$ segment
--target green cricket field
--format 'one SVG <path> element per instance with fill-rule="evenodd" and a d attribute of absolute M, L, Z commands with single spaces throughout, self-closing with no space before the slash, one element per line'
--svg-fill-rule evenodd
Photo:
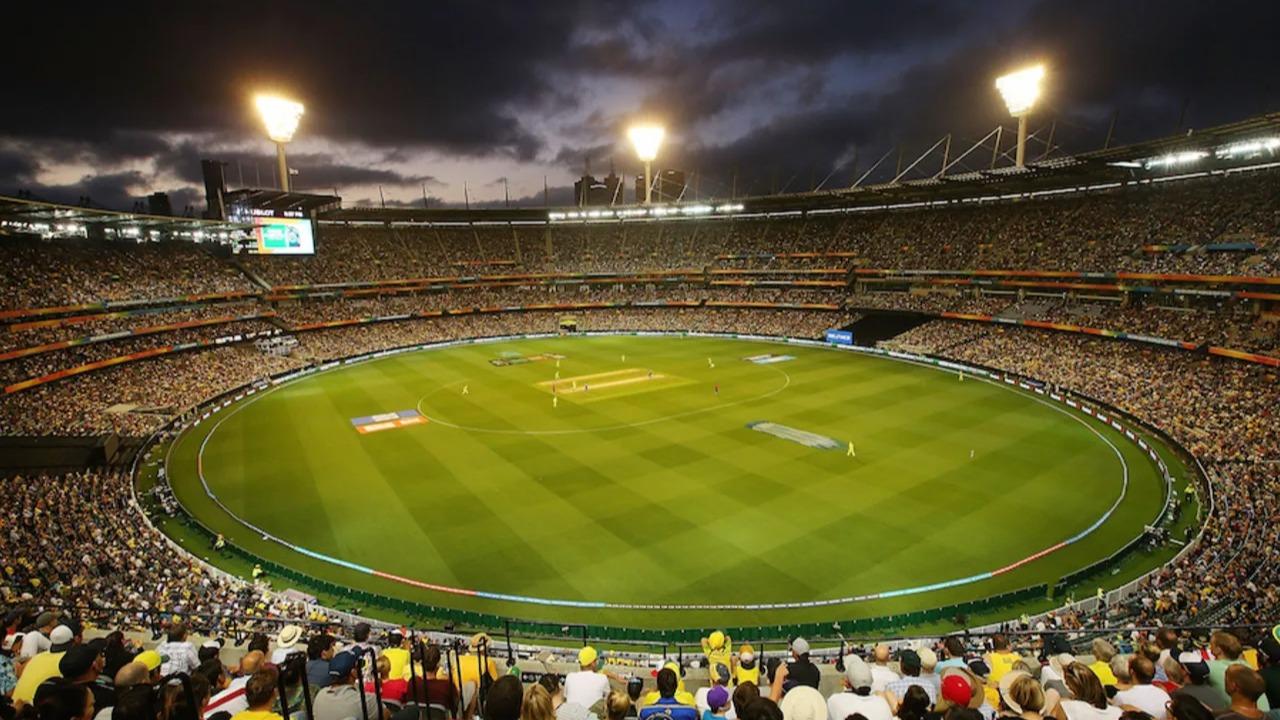
<path fill-rule="evenodd" d="M 167 473 L 177 498 L 200 523 L 254 554 L 321 580 L 421 603 L 541 620 L 655 627 L 724 626 L 882 616 L 973 600 L 1056 580 L 1111 554 L 1139 535 L 1161 510 L 1165 488 L 1154 462 L 1120 432 L 1043 397 L 954 371 L 826 348 L 726 338 L 621 336 L 510 340 L 408 352 L 323 371 L 245 398 L 186 431 L 168 450 Z"/>

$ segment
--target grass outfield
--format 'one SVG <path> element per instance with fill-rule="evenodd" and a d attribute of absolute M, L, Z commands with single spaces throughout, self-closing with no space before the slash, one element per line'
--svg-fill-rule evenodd
<path fill-rule="evenodd" d="M 1109 428 L 1005 387 L 915 365 L 824 349 L 725 339 L 620 336 L 513 341 L 407 353 L 319 374 L 250 398 L 186 433 L 171 449 L 167 470 L 176 495 L 201 521 L 251 551 L 324 580 L 426 603 L 528 618 L 648 627 L 759 624 L 877 616 L 948 605 L 1057 579 L 1122 547 L 1157 515 L 1163 493 L 1157 469 L 1141 451 Z M 1129 490 L 1108 521 L 1084 539 L 1004 574 L 955 587 L 820 608 L 729 610 L 582 609 L 447 594 L 367 575 L 266 542 L 215 506 L 199 485 L 196 458 L 202 447 L 204 480 L 230 512 L 284 540 L 321 554 L 410 579 L 471 590 L 564 601 L 684 605 L 797 603 L 903 590 L 994 571 L 1072 537 L 1094 524 L 1119 498 L 1127 465 Z M 360 433 L 352 419 L 416 408 L 428 422 Z M 805 444 L 748 427 L 764 421 L 818 436 Z M 762 366 L 743 357 L 783 353 L 795 359 Z M 539 360 L 498 367 L 506 353 Z M 830 437 L 836 449 L 810 446 Z"/>

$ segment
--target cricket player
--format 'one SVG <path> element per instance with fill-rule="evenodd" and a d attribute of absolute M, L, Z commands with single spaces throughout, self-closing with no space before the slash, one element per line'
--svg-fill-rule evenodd
<path fill-rule="evenodd" d="M 851 440 L 848 444 L 847 453 L 847 457 L 856 457 L 856 454 L 854 445 Z"/>
<path fill-rule="evenodd" d="M 461 394 L 465 396 L 465 395 L 469 395 L 469 385 L 466 384 L 465 383 Z"/>

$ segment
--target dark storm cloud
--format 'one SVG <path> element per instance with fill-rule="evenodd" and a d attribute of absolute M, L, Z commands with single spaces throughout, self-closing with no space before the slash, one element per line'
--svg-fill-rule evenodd
<path fill-rule="evenodd" d="M 104 168 L 92 188 L 106 197 L 131 198 L 155 181 L 123 172 L 143 160 L 195 187 L 203 154 L 186 136 L 230 147 L 262 133 L 246 101 L 251 88 L 280 87 L 307 101 L 303 132 L 336 148 L 333 155 L 291 154 L 302 188 L 384 185 L 401 189 L 400 201 L 435 174 L 412 169 L 427 150 L 454 168 L 472 158 L 497 158 L 514 185 L 553 169 L 562 173 L 553 195 L 573 199 L 563 174 L 578 174 L 586 156 L 599 176 L 615 156 L 620 170 L 633 170 L 622 132 L 636 114 L 654 114 L 672 130 L 659 164 L 698 172 L 704 188 L 726 193 L 736 172 L 739 190 L 802 189 L 832 173 L 828 186 L 852 182 L 854 151 L 862 168 L 897 146 L 908 160 L 949 131 L 959 148 L 1009 119 L 992 84 L 994 76 L 1032 59 L 1049 64 L 1048 95 L 1032 121 L 1043 133 L 1056 120 L 1055 143 L 1070 153 L 1100 146 L 1112 113 L 1118 113 L 1117 142 L 1135 141 L 1175 132 L 1185 111 L 1183 129 L 1233 120 L 1280 106 L 1273 68 L 1280 66 L 1280 46 L 1272 37 L 1280 21 L 1280 3 L 1184 0 L 998 0 L 982 4 L 953 0 L 875 2 L 735 0 L 609 4 L 594 2 L 480 3 L 467 2 L 255 3 L 234 0 L 211 11 L 193 4 L 101 3 L 74 7 L 28 2 L 6 11 L 11 27 L 49 30 L 11 33 L 4 49 L 10 102 L 0 120 L 0 190 L 36 186 L 37 174 L 59 163 Z M 271 157 L 214 152 L 222 159 L 271 172 Z M 449 194 L 460 201 L 461 180 L 452 181 Z M 513 203 L 542 204 L 541 192 Z"/>
<path fill-rule="evenodd" d="M 303 122 L 309 133 L 368 142 L 420 144 L 459 154 L 505 153 L 527 160 L 539 150 L 542 141 L 519 118 L 518 107 L 538 102 L 549 93 L 553 82 L 540 69 L 569 46 L 574 29 L 624 17 L 630 5 L 605 8 L 590 2 L 493 3 L 445 2 L 310 3 L 296 2 L 225 2 L 215 8 L 191 3 L 91 3 L 69 8 L 47 3 L 24 3 L 6 11 L 9 26 L 49 30 L 9 34 L 5 51 L 11 62 L 7 93 L 24 101 L 7 105 L 3 128 L 13 135 L 109 142 L 113 130 L 190 131 L 237 129 L 256 133 L 256 122 L 246 107 L 248 94 L 255 88 L 279 88 L 306 99 L 309 111 Z"/>
<path fill-rule="evenodd" d="M 293 153 L 288 156 L 290 166 L 300 171 L 295 183 L 300 188 L 328 191 L 335 187 L 379 184 L 393 186 L 445 185 L 433 176 L 399 172 L 388 169 L 337 162 L 332 155 L 313 153 Z M 215 159 L 223 163 L 228 182 L 239 184 L 257 184 L 258 175 L 262 174 L 264 185 L 276 183 L 274 156 L 240 152 L 204 152 L 193 143 L 184 142 L 167 148 L 155 158 L 157 170 L 170 172 L 177 177 L 193 184 L 202 183 L 200 160 L 206 158 Z"/>

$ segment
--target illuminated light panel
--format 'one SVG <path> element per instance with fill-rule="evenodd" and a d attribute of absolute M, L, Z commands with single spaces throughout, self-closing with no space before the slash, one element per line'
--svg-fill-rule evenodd
<path fill-rule="evenodd" d="M 996 80 L 996 87 L 1002 95 L 1011 115 L 1020 116 L 1030 111 L 1038 99 L 1041 91 L 1040 85 L 1045 75 L 1045 69 L 1043 65 L 1036 65 L 1002 76 Z"/>
<path fill-rule="evenodd" d="M 264 95 L 258 95 L 255 99 L 255 104 L 264 122 L 268 136 L 273 142 L 284 143 L 290 142 L 298 126 L 301 117 L 304 113 L 304 107 L 301 103 L 276 96 Z"/>

